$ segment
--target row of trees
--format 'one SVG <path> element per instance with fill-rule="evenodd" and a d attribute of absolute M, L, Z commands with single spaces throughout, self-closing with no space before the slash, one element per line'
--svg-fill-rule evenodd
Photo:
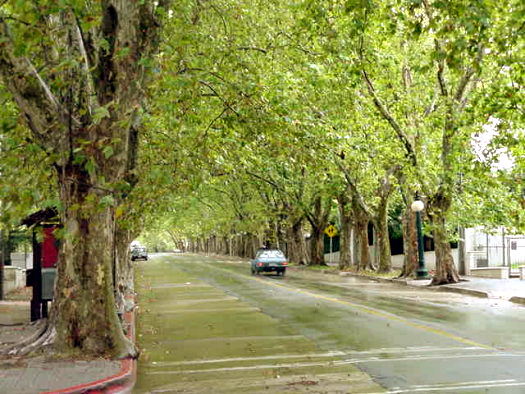
<path fill-rule="evenodd" d="M 523 230 L 523 197 L 521 185 L 524 164 L 523 123 L 523 25 L 524 5 L 518 0 L 499 2 L 488 0 L 471 4 L 453 0 L 325 1 L 194 1 L 168 2 L 97 0 L 92 2 L 43 0 L 37 3 L 5 0 L 0 7 L 0 73 L 2 77 L 1 172 L 6 181 L 0 189 L 2 224 L 10 227 L 35 207 L 58 206 L 63 226 L 58 278 L 52 321 L 41 342 L 54 338 L 59 349 L 75 349 L 88 354 L 133 355 L 120 330 L 114 304 L 131 279 L 127 252 L 130 241 L 144 228 L 168 231 L 173 239 L 224 239 L 223 248 L 247 254 L 251 244 L 270 238 L 276 243 L 287 241 L 291 260 L 313 264 L 323 264 L 322 231 L 331 219 L 340 217 L 342 236 L 341 265 L 371 266 L 367 245 L 367 223 L 373 223 L 380 247 L 379 270 L 389 270 L 388 222 L 394 211 L 401 211 L 407 260 L 404 275 L 410 275 L 415 265 L 413 215 L 407 208 L 418 191 L 427 203 L 428 231 L 433 234 L 438 259 L 435 284 L 457 281 L 448 243 L 451 227 L 484 221 Z M 490 123 L 496 132 L 479 157 L 471 142 Z M 502 147 L 515 157 L 514 168 L 496 172 L 492 165 Z M 354 229 L 355 256 L 348 255 L 350 227 Z M 303 233 L 311 233 L 311 252 L 305 249 Z"/>
<path fill-rule="evenodd" d="M 437 255 L 436 285 L 460 280 L 454 268 L 449 243 L 458 225 L 503 224 L 516 231 L 523 227 L 521 167 L 497 171 L 494 165 L 503 146 L 517 158 L 522 145 L 520 126 L 523 116 L 519 101 L 522 69 L 513 62 L 523 48 L 519 33 L 523 28 L 518 16 L 523 7 L 517 3 L 484 2 L 474 5 L 423 1 L 374 3 L 361 1 L 337 5 L 306 2 L 292 9 L 271 3 L 269 13 L 243 12 L 243 18 L 235 19 L 236 10 L 216 15 L 213 9 L 199 9 L 201 18 L 207 17 L 209 40 L 218 56 L 201 57 L 202 47 L 174 54 L 177 60 L 171 83 L 182 80 L 186 95 L 193 95 L 190 115 L 164 113 L 166 125 L 175 120 L 184 127 L 201 121 L 198 133 L 204 130 L 207 140 L 203 149 L 208 162 L 198 164 L 207 174 L 199 173 L 190 199 L 174 202 L 175 215 L 161 220 L 165 225 L 179 230 L 181 238 L 193 240 L 198 250 L 211 240 L 221 239 L 219 250 L 248 256 L 245 245 L 231 252 L 229 244 L 244 245 L 246 237 L 253 246 L 268 238 L 276 244 L 287 242 L 291 261 L 323 264 L 323 229 L 338 216 L 342 232 L 342 267 L 390 269 L 388 225 L 393 213 L 400 214 L 405 242 L 405 275 L 411 275 L 416 265 L 414 218 L 409 206 L 418 192 L 426 202 L 427 232 L 433 236 Z M 379 250 L 377 263 L 371 261 L 368 250 L 368 222 L 374 225 Z M 234 42 L 250 30 L 250 45 Z M 350 232 L 354 229 L 354 257 L 349 254 Z M 304 232 L 311 233 L 310 252 L 304 247 Z M 169 127 L 160 132 L 165 123 L 156 123 L 156 131 L 173 136 Z M 231 23 L 223 31 L 221 22 L 231 14 Z M 481 153 L 475 143 L 476 138 L 486 141 Z M 492 129 L 498 136 L 489 141 L 487 129 Z M 265 20 L 270 21 L 262 34 L 257 34 Z M 192 26 L 203 24 L 199 18 Z"/>

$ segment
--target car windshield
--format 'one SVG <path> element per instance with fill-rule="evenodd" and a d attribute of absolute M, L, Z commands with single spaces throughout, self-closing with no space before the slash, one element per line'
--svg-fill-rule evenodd
<path fill-rule="evenodd" d="M 262 258 L 284 258 L 284 254 L 279 250 L 263 250 L 265 251 L 260 251 L 257 257 Z"/>

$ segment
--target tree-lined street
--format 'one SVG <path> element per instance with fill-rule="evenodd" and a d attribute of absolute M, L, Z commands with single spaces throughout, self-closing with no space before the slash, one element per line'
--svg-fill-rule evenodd
<path fill-rule="evenodd" d="M 43 353 L 52 358 L 126 359 L 130 366 L 139 355 L 129 328 L 134 290 L 131 250 L 140 244 L 151 252 L 185 252 L 250 259 L 263 247 L 282 249 L 290 267 L 325 268 L 326 241 L 339 244 L 338 270 L 401 278 L 428 277 L 433 287 L 457 284 L 470 268 L 486 267 L 491 275 L 517 273 L 525 262 L 525 218 L 524 55 L 525 3 L 521 0 L 333 0 L 90 0 L 1 0 L 0 5 L 0 284 L 14 254 L 23 255 L 17 284 L 32 286 L 31 319 L 40 319 L 37 331 L 25 342 L 2 347 L 2 357 L 29 357 Z M 523 361 L 518 352 L 524 349 L 515 327 L 523 323 L 515 309 L 439 298 L 439 292 L 421 299 L 398 288 L 292 270 L 290 277 L 250 276 L 244 265 L 183 257 L 138 264 L 136 275 L 142 309 L 139 324 L 142 344 L 139 389 L 154 383 L 148 375 L 198 384 L 196 369 L 209 368 L 210 376 L 253 376 L 253 388 L 269 383 L 258 372 L 272 370 L 259 356 L 281 360 L 282 387 L 337 387 L 341 373 L 356 379 L 356 387 L 374 391 L 378 383 L 390 390 L 417 390 L 420 385 L 486 384 L 522 387 L 515 368 Z M 229 349 L 210 346 L 208 362 L 199 362 L 184 340 L 215 344 L 210 338 L 236 337 Z M 485 242 L 472 238 L 466 251 L 466 228 L 484 227 Z M 489 232 L 501 232 L 501 246 L 489 245 Z M 424 253 L 433 252 L 433 268 L 425 269 Z M 314 380 L 318 376 L 333 376 L 322 384 Z M 32 268 L 26 255 L 31 248 L 34 257 Z"/>
<path fill-rule="evenodd" d="M 467 295 L 420 290 L 358 278 L 351 278 L 296 269 L 289 270 L 285 277 L 273 275 L 251 276 L 246 261 L 194 256 L 161 255 L 137 267 L 136 276 L 138 295 L 138 343 L 141 349 L 136 392 L 191 391 L 237 392 L 282 391 L 342 392 L 500 392 L 521 392 L 525 386 L 521 371 L 525 365 L 525 340 L 519 329 L 524 323 L 521 307 L 507 302 L 476 298 Z"/>

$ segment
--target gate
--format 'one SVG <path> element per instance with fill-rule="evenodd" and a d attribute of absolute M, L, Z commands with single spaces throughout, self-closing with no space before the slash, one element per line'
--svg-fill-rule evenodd
<path fill-rule="evenodd" d="M 524 265 L 525 267 L 525 236 L 507 236 L 506 239 L 507 243 L 506 247 L 507 251 L 507 260 L 509 263 L 510 273 L 513 277 L 519 275 L 519 266 Z"/>

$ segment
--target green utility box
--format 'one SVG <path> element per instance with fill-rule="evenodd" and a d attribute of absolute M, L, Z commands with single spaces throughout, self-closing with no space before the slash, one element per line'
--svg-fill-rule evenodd
<path fill-rule="evenodd" d="M 51 301 L 53 298 L 54 289 L 54 285 L 56 273 L 56 268 L 42 268 L 42 301 Z"/>

